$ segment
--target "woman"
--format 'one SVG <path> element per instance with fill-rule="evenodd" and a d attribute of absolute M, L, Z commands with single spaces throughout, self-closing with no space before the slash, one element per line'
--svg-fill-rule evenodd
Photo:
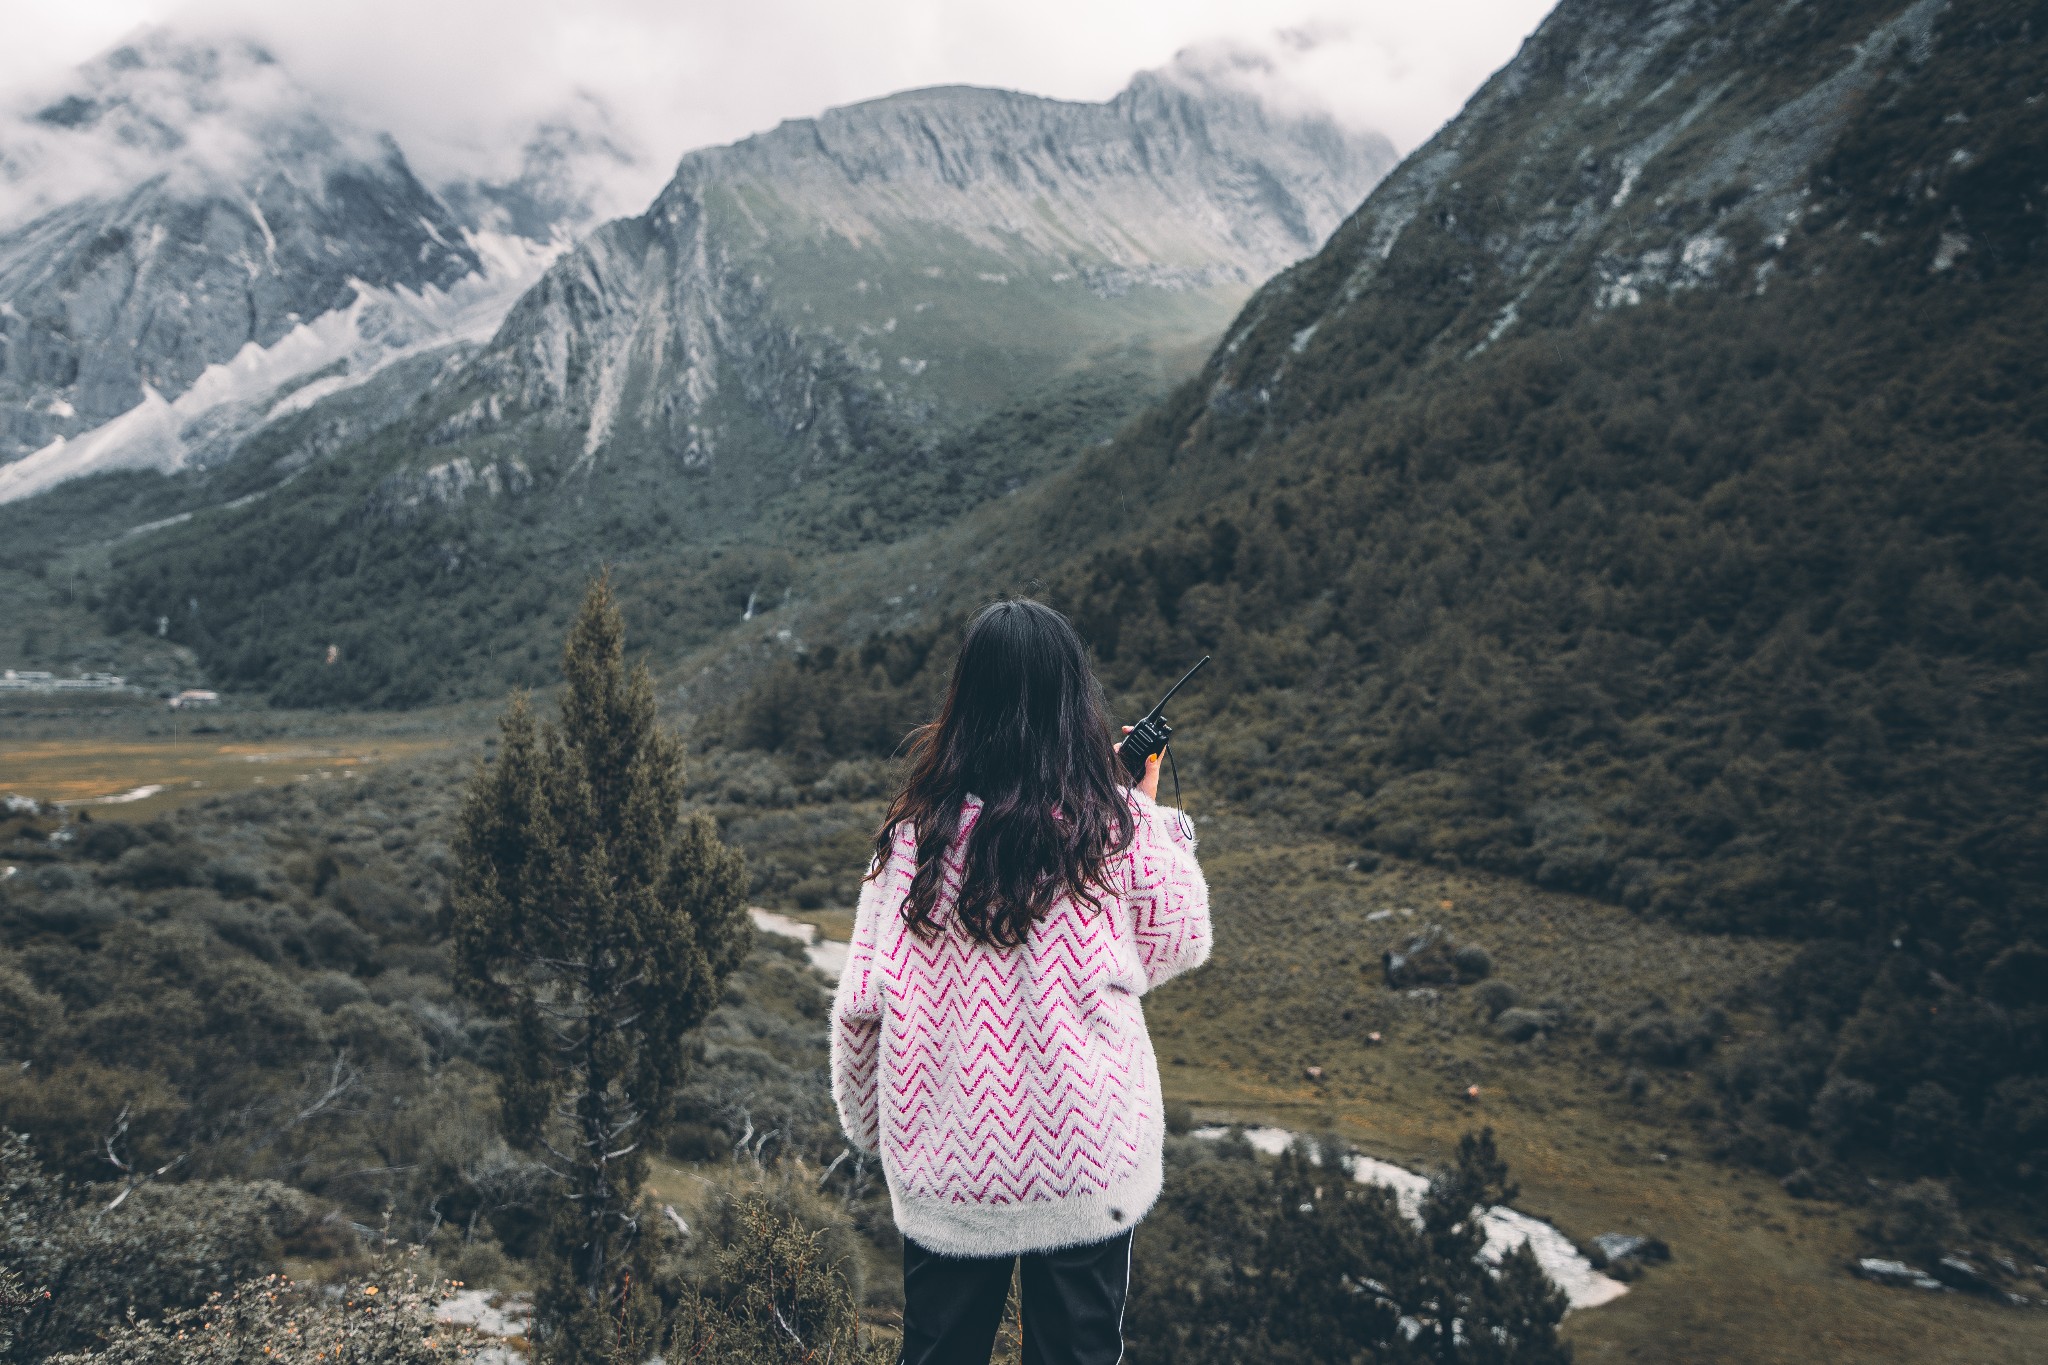
<path fill-rule="evenodd" d="M 833 1013 L 832 1077 L 843 1128 L 856 1147 L 879 1154 L 905 1247 L 905 1365 L 952 1365 L 988 1360 L 1017 1257 L 1021 1256 L 1025 1361 L 1109 1365 L 1118 1360 L 1133 1229 L 1160 1193 L 1163 1113 L 1159 1076 L 1138 996 L 1206 959 L 1211 944 L 1206 891 L 1184 820 L 1156 805 L 1157 756 L 1133 788 L 1113 744 L 1101 689 L 1067 620 L 1041 603 L 1012 599 L 986 607 L 970 623 L 940 717 L 915 734 L 909 778 L 878 835 Z"/>

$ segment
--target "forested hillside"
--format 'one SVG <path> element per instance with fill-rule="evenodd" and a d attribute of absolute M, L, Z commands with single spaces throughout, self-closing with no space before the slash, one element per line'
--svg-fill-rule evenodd
<path fill-rule="evenodd" d="M 2048 425 L 2044 210 L 2048 210 L 2048 10 L 2019 3 L 1604 5 L 1567 1 L 1454 123 L 1390 177 L 1328 247 L 1256 296 L 1204 373 L 1083 467 L 985 525 L 1073 616 L 1134 705 L 1203 650 L 1218 662 L 1177 711 L 1187 757 L 1236 804 L 1323 825 L 1377 849 L 1510 872 L 1718 929 L 1819 939 L 1782 984 L 1783 1044 L 1725 1075 L 1723 1125 L 1730 1145 L 1780 1169 L 1845 1157 L 2035 1188 L 2048 1146 L 2048 823 Z M 890 748 L 931 703 L 956 627 L 950 619 L 784 661 L 729 718 L 735 740 L 831 753 Z"/>
<path fill-rule="evenodd" d="M 532 497 L 507 510 L 484 495 L 427 510 L 408 508 L 380 484 L 375 461 L 407 450 L 402 433 L 377 434 L 341 458 L 295 471 L 287 490 L 268 497 L 270 433 L 255 439 L 250 458 L 214 473 L 212 495 L 233 507 L 232 528 L 204 514 L 110 543 L 111 573 L 81 581 L 79 591 L 111 631 L 153 636 L 164 617 L 169 639 L 196 651 L 215 683 L 294 707 L 410 707 L 547 683 L 554 675 L 551 643 L 565 625 L 584 575 L 612 564 L 629 605 L 636 639 L 668 658 L 700 646 L 742 620 L 777 610 L 802 570 L 847 550 L 904 539 L 1023 486 L 1105 441 L 1164 384 L 1143 371 L 1107 366 L 1000 409 L 933 445 L 853 468 L 826 469 L 799 485 L 762 489 L 757 514 L 711 527 L 691 523 L 691 489 L 657 473 L 617 474 L 606 497 L 553 503 Z M 0 526 L 42 539 L 79 524 L 112 531 L 161 489 L 136 489 L 134 475 L 70 486 L 0 510 Z M 16 564 L 29 569 L 38 551 L 25 548 Z M 298 434 L 288 426 L 276 435 L 286 445 Z"/>

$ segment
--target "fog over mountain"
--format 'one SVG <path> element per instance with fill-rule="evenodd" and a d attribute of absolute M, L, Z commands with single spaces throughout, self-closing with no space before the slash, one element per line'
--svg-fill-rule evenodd
<path fill-rule="evenodd" d="M 198 438 L 191 425 L 315 370 L 361 375 L 419 344 L 488 333 L 512 297 L 591 215 L 579 194 L 578 160 L 623 155 L 604 138 L 601 107 L 581 110 L 589 130 L 565 121 L 535 131 L 521 176 L 509 181 L 425 186 L 392 138 L 337 116 L 263 48 L 249 41 L 207 42 L 155 29 L 85 65 L 64 93 L 0 130 L 0 461 L 18 461 L 0 475 L 0 496 L 20 496 L 82 472 L 124 465 L 181 466 Z"/>
<path fill-rule="evenodd" d="M 1315 248 L 1396 159 L 1385 138 L 1347 133 L 1326 117 L 1273 115 L 1257 98 L 1178 72 L 1143 74 L 1111 102 L 1089 105 L 961 86 L 911 92 L 797 121 L 731 146 L 690 154 L 649 212 L 598 231 L 531 290 L 457 388 L 471 397 L 435 431 L 438 445 L 538 423 L 519 440 L 518 459 L 546 456 L 550 439 L 574 439 L 580 461 L 616 444 L 700 466 L 728 441 L 803 446 L 808 459 L 839 460 L 875 443 L 917 444 L 918 431 L 1050 381 L 1091 351 L 1167 336 L 1195 340 L 1227 319 L 1248 288 Z"/>

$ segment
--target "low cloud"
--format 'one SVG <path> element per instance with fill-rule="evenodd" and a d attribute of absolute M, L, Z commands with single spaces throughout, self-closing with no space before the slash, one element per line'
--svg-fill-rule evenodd
<path fill-rule="evenodd" d="M 1277 108 L 1325 111 L 1347 126 L 1383 132 L 1404 155 L 1428 139 L 1514 51 L 1547 10 L 1548 4 L 1457 3 L 1428 7 L 1386 7 L 1367 16 L 1317 15 L 1303 22 L 1249 35 L 1208 39 L 1190 44 L 1174 57 L 1175 67 L 1255 92 Z"/>
<path fill-rule="evenodd" d="M 300 164 L 337 155 L 360 161 L 386 154 L 376 135 L 331 118 L 318 99 L 260 47 L 242 40 L 192 47 L 166 42 L 161 31 L 102 55 L 48 90 L 27 89 L 0 129 L 0 226 L 22 221 L 47 209 L 89 195 L 113 195 L 153 177 L 168 175 L 192 192 L 236 186 L 250 166 L 266 158 Z"/>
<path fill-rule="evenodd" d="M 604 152 L 581 161 L 608 213 L 637 211 L 661 187 L 681 154 L 844 104 L 918 86 L 957 83 L 999 86 L 1068 99 L 1106 100 L 1137 71 L 1174 63 L 1249 88 L 1286 107 L 1325 109 L 1347 125 L 1382 131 L 1405 153 L 1426 138 L 1507 58 L 1548 8 L 1548 0 L 1445 0 L 1433 6 L 1233 0 L 1150 1 L 1044 0 L 1029 6 L 944 0 L 881 0 L 855 7 L 818 0 L 752 0 L 746 5 L 666 0 L 447 0 L 308 0 L 286 7 L 269 0 L 72 0 L 15 17 L 0 79 L 17 115 L 68 82 L 64 70 L 121 39 L 139 20 L 167 24 L 182 32 L 247 35 L 269 50 L 331 110 L 394 135 L 424 179 L 513 178 L 528 161 L 533 130 L 547 123 Z M 0 128 L 0 164 L 67 181 L 49 165 L 48 136 Z"/>

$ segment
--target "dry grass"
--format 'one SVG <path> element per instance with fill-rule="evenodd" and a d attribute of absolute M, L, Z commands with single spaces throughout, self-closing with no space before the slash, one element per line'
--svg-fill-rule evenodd
<path fill-rule="evenodd" d="M 1615 1303 L 1568 1318 L 1566 1330 L 1582 1362 L 2007 1362 L 2048 1359 L 2048 1313 L 1872 1286 L 1846 1274 L 1863 1211 L 1792 1199 L 1769 1177 L 1709 1160 L 1679 1108 L 1705 1094 L 1704 1078 L 1656 1069 L 1653 1094 L 1636 1104 L 1617 1085 L 1626 1064 L 1603 1055 L 1588 1036 L 1593 1018 L 1624 1014 L 1655 995 L 1677 1011 L 1726 997 L 1785 959 L 1789 945 L 1691 934 L 1608 905 L 1495 879 L 1388 861 L 1372 873 L 1346 869 L 1347 848 L 1313 840 L 1284 841 L 1221 817 L 1202 829 L 1218 939 L 1210 966 L 1147 997 L 1147 1010 L 1169 1098 L 1193 1103 L 1197 1118 L 1337 1130 L 1371 1153 L 1421 1167 L 1447 1156 L 1462 1131 L 1492 1125 L 1524 1193 L 1518 1203 L 1582 1241 L 1604 1231 L 1646 1231 L 1670 1243 L 1674 1255 Z M 1386 988 L 1378 954 L 1432 921 L 1491 951 L 1496 974 L 1529 1000 L 1562 1003 L 1573 1023 L 1554 1038 L 1518 1045 L 1494 1037 L 1466 987 L 1415 998 Z M 1731 1033 L 1770 1027 L 1767 1017 L 1736 1010 Z M 1307 1065 L 1324 1068 L 1319 1083 L 1304 1079 Z"/>
<path fill-rule="evenodd" d="M 373 742 L 227 741 L 206 737 L 182 739 L 55 739 L 0 742 L 0 794 L 13 793 L 45 801 L 89 802 L 95 819 L 147 819 L 189 801 L 293 782 L 351 780 L 370 767 L 445 748 L 451 741 L 419 739 L 379 739 Z M 103 800 L 150 786 L 161 789 L 141 799 L 100 804 Z"/>

